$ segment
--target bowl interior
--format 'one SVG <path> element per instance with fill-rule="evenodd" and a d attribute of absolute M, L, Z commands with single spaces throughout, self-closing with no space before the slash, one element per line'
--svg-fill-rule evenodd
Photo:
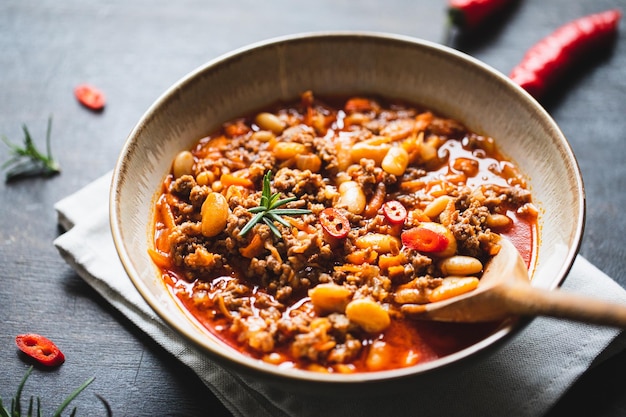
<path fill-rule="evenodd" d="M 216 359 L 276 376 L 327 382 L 373 381 L 426 372 L 458 361 L 495 344 L 514 332 L 521 324 L 511 324 L 485 340 L 462 351 L 435 361 L 399 370 L 347 375 L 327 375 L 295 370 L 287 371 L 237 354 L 206 332 L 187 315 L 170 295 L 147 254 L 151 239 L 152 204 L 176 153 L 189 148 L 201 137 L 218 128 L 222 122 L 282 100 L 293 100 L 304 90 L 312 90 L 316 95 L 375 94 L 409 101 L 461 121 L 474 131 L 494 137 L 503 153 L 515 161 L 527 176 L 535 201 L 541 212 L 539 219 L 540 240 L 532 284 L 544 288 L 555 288 L 564 279 L 577 253 L 584 225 L 584 193 L 579 169 L 568 143 L 550 116 L 528 95 L 499 73 L 476 60 L 454 50 L 431 43 L 396 35 L 367 33 L 319 33 L 290 36 L 253 45 L 219 58 L 192 72 L 164 93 L 145 114 L 131 133 L 121 153 L 112 181 L 110 214 L 113 237 L 121 260 L 131 279 L 141 294 L 156 312 L 177 331 L 212 354 Z"/>

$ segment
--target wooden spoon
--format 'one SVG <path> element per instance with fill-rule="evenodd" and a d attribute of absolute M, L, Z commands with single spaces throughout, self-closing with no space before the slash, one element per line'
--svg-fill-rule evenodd
<path fill-rule="evenodd" d="M 453 322 L 476 322 L 497 321 L 513 315 L 532 316 L 549 316 L 590 323 L 626 328 L 626 305 L 602 301 L 598 299 L 574 294 L 563 291 L 542 289 L 531 286 L 526 265 L 514 245 L 509 240 L 502 238 L 500 252 L 488 263 L 478 286 L 474 291 L 445 300 L 422 305 L 408 304 L 402 306 L 402 312 L 409 317 L 429 320 Z"/>

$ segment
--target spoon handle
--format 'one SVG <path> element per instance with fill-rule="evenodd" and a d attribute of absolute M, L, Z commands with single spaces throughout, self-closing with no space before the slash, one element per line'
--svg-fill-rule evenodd
<path fill-rule="evenodd" d="M 520 315 L 548 316 L 595 324 L 611 326 L 621 328 L 626 328 L 626 305 L 605 301 L 595 298 L 575 294 L 560 290 L 548 290 L 522 285 L 503 285 L 501 296 L 503 296 L 509 312 Z"/>

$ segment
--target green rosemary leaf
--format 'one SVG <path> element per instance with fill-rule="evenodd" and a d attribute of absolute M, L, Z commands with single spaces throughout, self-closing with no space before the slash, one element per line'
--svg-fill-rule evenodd
<path fill-rule="evenodd" d="M 14 403 L 12 403 L 12 415 L 19 416 L 21 415 L 21 397 L 23 389 L 25 385 L 26 381 L 32 372 L 34 367 L 31 365 L 22 379 L 18 387 L 16 394 L 14 398 Z"/>
<path fill-rule="evenodd" d="M 264 222 L 270 229 L 275 236 L 280 239 L 282 236 L 280 231 L 269 218 L 265 217 L 263 217 L 263 220 Z"/>
<path fill-rule="evenodd" d="M 258 223 L 262 220 L 271 230 L 274 235 L 278 238 L 282 237 L 280 231 L 273 222 L 277 222 L 287 227 L 291 227 L 289 223 L 280 217 L 282 215 L 295 215 L 312 213 L 306 209 L 279 209 L 278 207 L 298 199 L 294 196 L 282 199 L 279 192 L 271 193 L 271 171 L 268 171 L 263 178 L 263 186 L 260 206 L 248 209 L 249 212 L 255 214 L 248 222 L 240 232 L 238 236 L 243 236 L 247 233 Z"/>
<path fill-rule="evenodd" d="M 110 406 L 106 399 L 96 393 L 95 395 L 101 402 L 104 406 L 106 410 L 107 414 L 107 417 L 112 417 L 112 411 Z"/>
<path fill-rule="evenodd" d="M 30 398 L 29 405 L 27 413 L 27 417 L 32 417 L 33 405 L 34 399 L 32 395 Z"/>
<path fill-rule="evenodd" d="M 269 207 L 269 210 L 273 210 L 278 207 L 280 206 L 296 200 L 297 200 L 297 197 L 293 196 L 288 198 L 278 200 L 277 198 Z M 279 196 L 277 193 L 277 197 Z"/>
<path fill-rule="evenodd" d="M 275 213 L 270 211 L 270 212 L 267 213 L 267 217 L 271 218 L 270 219 L 275 221 L 287 227 L 291 227 L 291 225 L 285 220 Z"/>
<path fill-rule="evenodd" d="M 5 136 L 1 136 L 3 141 L 14 155 L 15 155 L 13 159 L 19 159 L 20 156 L 26 155 L 26 150 L 16 145 L 11 142 Z M 4 165 L 9 163 L 11 161 L 7 161 Z"/>
<path fill-rule="evenodd" d="M 9 410 L 8 410 L 5 408 L 1 398 L 0 399 L 0 417 L 11 417 L 10 413 L 9 415 Z"/>
<path fill-rule="evenodd" d="M 275 204 L 279 201 L 280 195 L 279 193 L 273 193 L 271 197 L 268 204 L 267 205 L 268 210 L 271 209 L 277 205 Z"/>
<path fill-rule="evenodd" d="M 249 209 L 247 210 L 251 213 L 257 213 L 264 212 L 267 210 L 266 207 L 261 206 L 257 206 Z"/>
<path fill-rule="evenodd" d="M 287 208 L 285 209 L 275 209 L 271 211 L 273 214 L 278 215 L 293 215 L 310 214 L 311 212 L 310 210 L 306 209 L 293 209 Z"/>
<path fill-rule="evenodd" d="M 239 236 L 243 236 L 249 232 L 264 216 L 265 215 L 265 211 L 263 211 L 256 214 L 244 227 L 244 228 L 240 231 Z"/>
<path fill-rule="evenodd" d="M 271 171 L 269 171 L 264 175 L 263 182 L 262 195 L 261 204 L 262 206 L 269 207 L 269 202 L 271 198 Z M 262 203 L 265 202 L 265 204 Z"/>
<path fill-rule="evenodd" d="M 259 207 L 260 208 L 264 210 L 266 210 L 269 205 L 269 198 L 268 198 L 264 195 L 262 195 Z"/>
<path fill-rule="evenodd" d="M 88 379 L 71 394 L 65 400 L 54 413 L 52 417 L 61 417 L 61 414 L 74 398 L 80 394 L 84 389 L 94 381 L 95 377 L 92 377 Z"/>

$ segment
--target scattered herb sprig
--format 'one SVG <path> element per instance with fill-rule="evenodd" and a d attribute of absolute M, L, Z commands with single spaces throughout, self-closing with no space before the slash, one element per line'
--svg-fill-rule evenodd
<path fill-rule="evenodd" d="M 11 401 L 10 409 L 5 408 L 0 397 L 0 417 L 21 417 L 22 415 L 21 398 L 23 389 L 27 379 L 33 370 L 33 366 L 31 366 L 22 379 L 17 389 L 16 395 Z M 95 378 L 92 377 L 87 380 L 66 398 L 63 402 L 57 409 L 52 416 L 55 417 L 60 417 L 62 412 L 66 409 L 74 398 L 80 394 L 85 388 L 92 383 Z M 29 402 L 27 413 L 23 416 L 42 416 L 41 406 L 41 402 L 39 397 L 36 398 L 36 408 L 33 408 L 34 399 L 31 395 Z M 70 416 L 74 417 L 76 414 L 76 407 L 71 412 Z M 108 406 L 105 402 L 108 411 L 109 410 Z"/>
<path fill-rule="evenodd" d="M 41 175 L 46 176 L 50 176 L 60 172 L 60 168 L 58 164 L 52 156 L 50 143 L 52 122 L 52 118 L 49 117 L 46 136 L 46 155 L 38 150 L 34 143 L 26 125 L 23 125 L 24 137 L 24 142 L 23 147 L 13 143 L 3 136 L 2 139 L 9 148 L 13 156 L 0 167 L 2 169 L 7 169 L 6 176 L 6 181 L 21 177 Z"/>
<path fill-rule="evenodd" d="M 280 216 L 285 215 L 298 215 L 312 213 L 307 209 L 300 209 L 278 208 L 297 199 L 296 196 L 280 199 L 280 193 L 271 193 L 271 171 L 268 171 L 263 178 L 263 183 L 262 194 L 259 206 L 249 209 L 248 211 L 255 214 L 239 233 L 239 236 L 243 236 L 247 233 L 258 223 L 262 221 L 267 225 L 275 236 L 280 239 L 282 236 L 280 231 L 273 222 L 275 221 L 287 227 L 291 225 Z"/>

